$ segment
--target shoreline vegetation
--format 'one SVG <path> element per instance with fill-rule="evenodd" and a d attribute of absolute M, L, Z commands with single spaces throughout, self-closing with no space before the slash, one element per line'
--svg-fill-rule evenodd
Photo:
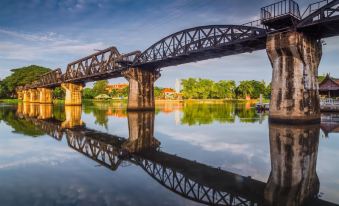
<path fill-rule="evenodd" d="M 157 102 L 160 101 L 175 101 L 213 103 L 217 103 L 231 101 L 253 101 L 258 102 L 261 94 L 266 103 L 270 98 L 271 88 L 271 84 L 264 82 L 266 81 L 249 80 L 245 80 L 237 82 L 233 80 L 225 80 L 215 81 L 210 79 L 200 78 L 188 78 L 186 79 L 182 79 L 176 84 L 176 88 L 170 88 L 154 86 L 154 96 Z M 8 103 L 16 102 L 17 93 L 16 90 L 19 86 L 29 85 L 38 81 L 39 77 L 51 69 L 35 65 L 28 66 L 11 70 L 12 74 L 0 81 L 0 101 Z M 117 87 L 117 85 L 110 85 L 106 79 L 94 82 L 93 88 L 85 87 L 82 92 L 82 97 L 85 101 L 89 99 L 93 101 L 124 101 L 128 98 L 129 88 L 128 83 L 123 87 Z M 56 87 L 53 91 L 54 103 L 58 104 L 62 104 L 65 97 L 65 91 L 60 87 Z"/>
<path fill-rule="evenodd" d="M 155 99 L 155 103 L 169 102 L 173 102 L 178 103 L 178 102 L 191 104 L 197 104 L 201 103 L 208 104 L 220 104 L 232 102 L 244 102 L 254 104 L 259 102 L 259 99 L 253 99 L 249 100 L 243 99 L 187 99 L 179 100 L 173 99 L 175 100 L 161 99 Z M 127 99 L 110 99 L 106 100 L 96 99 L 83 99 L 84 102 L 99 102 L 108 103 L 112 102 L 113 103 L 118 102 L 122 102 L 127 103 Z M 22 102 L 22 100 L 14 99 L 0 99 L 0 103 L 17 104 L 17 103 Z M 64 100 L 62 99 L 54 99 L 52 104 L 64 104 Z M 263 103 L 268 103 L 270 99 L 263 99 Z"/>

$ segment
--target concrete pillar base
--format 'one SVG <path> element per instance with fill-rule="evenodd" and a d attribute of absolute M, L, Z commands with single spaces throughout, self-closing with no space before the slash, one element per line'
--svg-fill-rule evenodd
<path fill-rule="evenodd" d="M 29 90 L 23 90 L 23 102 L 30 102 L 30 94 Z"/>
<path fill-rule="evenodd" d="M 296 125 L 274 124 L 269 124 L 269 129 L 271 164 L 271 171 L 264 193 L 266 204 L 269 205 L 283 206 L 288 205 L 295 206 L 302 205 L 310 199 L 314 197 L 318 194 L 320 185 L 316 170 L 316 166 L 319 142 L 320 124 Z"/>
<path fill-rule="evenodd" d="M 129 82 L 129 90 L 128 103 L 127 110 L 132 111 L 154 111 L 155 107 L 154 92 L 154 83 L 160 76 L 160 72 L 157 70 L 150 70 L 139 68 L 131 68 L 121 73 Z"/>
<path fill-rule="evenodd" d="M 53 102 L 52 93 L 53 93 L 52 89 L 46 88 L 38 88 L 39 96 L 39 103 L 44 104 L 52 104 Z"/>
<path fill-rule="evenodd" d="M 80 83 L 81 84 L 66 83 L 62 83 L 61 86 L 65 91 L 66 95 L 65 96 L 65 105 L 74 106 L 78 106 L 82 105 L 82 96 L 81 92 L 84 86 Z"/>
<path fill-rule="evenodd" d="M 322 51 L 321 43 L 317 40 L 298 32 L 283 32 L 269 35 L 267 41 L 267 52 L 273 68 L 272 79 L 272 87 L 270 107 L 270 112 L 269 116 L 272 121 L 289 122 L 316 122 L 320 121 L 320 102 L 319 97 L 317 76 L 318 74 L 318 67 L 321 59 Z"/>
<path fill-rule="evenodd" d="M 39 103 L 39 93 L 37 89 L 31 89 L 29 90 L 30 96 L 30 101 L 28 102 L 35 103 Z"/>
<path fill-rule="evenodd" d="M 17 99 L 19 100 L 23 100 L 23 91 L 17 91 Z"/>

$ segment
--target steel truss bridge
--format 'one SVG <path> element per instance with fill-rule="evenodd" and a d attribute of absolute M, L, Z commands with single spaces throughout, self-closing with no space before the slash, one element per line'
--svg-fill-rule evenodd
<path fill-rule="evenodd" d="M 148 149 L 142 152 L 132 153 L 128 153 L 123 144 L 129 140 L 125 138 L 97 131 L 81 126 L 70 129 L 63 129 L 61 126 L 61 121 L 54 119 L 46 119 L 44 120 L 33 117 L 25 116 L 21 114 L 16 114 L 21 118 L 32 123 L 39 129 L 60 142 L 65 135 L 68 146 L 92 160 L 105 167 L 113 171 L 117 170 L 120 165 L 125 164 L 133 164 L 140 167 L 149 175 L 160 184 L 169 190 L 183 197 L 202 204 L 211 205 L 242 206 L 257 206 L 264 205 L 264 191 L 266 183 L 255 180 L 249 177 L 245 177 L 240 175 L 202 164 L 195 161 L 188 160 L 174 155 L 163 152 L 156 148 L 152 149 Z M 315 197 L 311 205 L 324 206 L 335 206 L 335 204 L 321 200 Z"/>
<path fill-rule="evenodd" d="M 266 49 L 266 40 L 268 35 L 275 32 L 280 32 L 289 30 L 302 32 L 319 39 L 336 36 L 339 35 L 339 0 L 324 0 L 310 4 L 302 14 L 300 11 L 299 6 L 294 0 L 284 0 L 262 8 L 260 20 L 255 21 L 241 25 L 213 25 L 196 27 L 180 31 L 172 34 L 162 39 L 151 46 L 143 52 L 137 51 L 125 54 L 121 54 L 116 47 L 111 47 L 88 56 L 68 64 L 65 73 L 62 73 L 61 69 L 57 69 L 41 76 L 39 80 L 30 85 L 26 85 L 25 89 L 41 87 L 55 87 L 64 82 L 79 82 L 83 83 L 122 76 L 122 71 L 132 67 L 138 67 L 150 70 L 156 70 L 165 67 L 172 66 L 214 58 Z"/>

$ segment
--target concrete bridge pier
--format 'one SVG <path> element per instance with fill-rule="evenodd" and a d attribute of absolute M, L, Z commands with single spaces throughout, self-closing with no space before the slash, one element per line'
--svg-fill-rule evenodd
<path fill-rule="evenodd" d="M 17 99 L 19 100 L 23 100 L 23 91 L 17 91 Z"/>
<path fill-rule="evenodd" d="M 30 94 L 29 90 L 23 90 L 23 102 L 30 102 Z"/>
<path fill-rule="evenodd" d="M 39 93 L 39 103 L 44 104 L 51 104 L 53 103 L 53 99 L 52 94 L 53 93 L 52 89 L 48 88 L 39 88 L 37 89 Z"/>
<path fill-rule="evenodd" d="M 65 105 L 65 116 L 66 118 L 64 122 L 63 121 L 61 126 L 62 128 L 66 128 L 68 129 L 83 125 L 83 123 L 81 119 L 82 113 L 82 107 L 80 106 L 74 106 Z"/>
<path fill-rule="evenodd" d="M 271 159 L 271 172 L 264 193 L 267 205 L 284 206 L 282 205 L 297 206 L 302 205 L 308 201 L 308 199 L 315 197 L 318 194 L 320 185 L 318 177 L 316 173 L 316 166 L 319 142 L 320 124 L 310 124 L 304 125 L 300 124 L 296 125 L 290 125 L 270 123 L 269 128 L 270 151 Z"/>
<path fill-rule="evenodd" d="M 65 105 L 76 106 L 82 105 L 82 92 L 84 85 L 81 83 L 62 83 L 61 86 L 65 91 Z"/>
<path fill-rule="evenodd" d="M 154 87 L 154 83 L 160 76 L 160 71 L 153 69 L 150 70 L 141 68 L 131 68 L 121 73 L 129 82 L 129 90 L 128 103 L 127 110 L 155 110 Z"/>
<path fill-rule="evenodd" d="M 30 97 L 30 98 L 29 102 L 34 103 L 39 103 L 39 93 L 37 89 L 29 89 Z"/>
<path fill-rule="evenodd" d="M 128 115 L 128 120 L 129 136 L 128 141 L 125 142 L 121 147 L 130 153 L 133 153 L 156 148 L 160 145 L 160 142 L 155 138 L 154 137 L 154 123 L 155 113 L 152 111 L 146 111 L 138 112 L 134 111 L 132 112 L 128 112 L 127 117 Z"/>
<path fill-rule="evenodd" d="M 321 42 L 313 38 L 302 33 L 289 31 L 268 35 L 267 43 L 267 53 L 273 68 L 272 81 L 272 89 L 270 107 L 270 120 L 277 122 L 299 123 L 312 122 L 320 122 L 320 104 L 317 79 L 318 69 L 322 54 L 322 49 Z"/>

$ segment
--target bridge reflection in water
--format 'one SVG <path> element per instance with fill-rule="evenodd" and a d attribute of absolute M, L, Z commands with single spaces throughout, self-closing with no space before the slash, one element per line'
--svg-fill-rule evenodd
<path fill-rule="evenodd" d="M 38 128 L 59 141 L 65 136 L 69 147 L 113 171 L 117 170 L 123 162 L 128 162 L 139 166 L 156 181 L 171 191 L 191 200 L 208 205 L 291 205 L 295 206 L 304 204 L 311 205 L 336 205 L 317 198 L 320 183 L 316 173 L 316 167 L 319 139 L 320 124 L 312 125 L 284 125 L 270 123 L 269 128 L 269 133 L 271 160 L 271 173 L 266 183 L 226 171 L 160 151 L 160 143 L 154 136 L 154 112 L 127 112 L 129 132 L 129 137 L 125 138 L 90 129 L 81 121 L 82 106 L 69 106 L 65 108 L 65 120 L 56 119 L 54 114 L 52 106 L 28 103 L 18 104 L 17 117 L 33 124 Z"/>

